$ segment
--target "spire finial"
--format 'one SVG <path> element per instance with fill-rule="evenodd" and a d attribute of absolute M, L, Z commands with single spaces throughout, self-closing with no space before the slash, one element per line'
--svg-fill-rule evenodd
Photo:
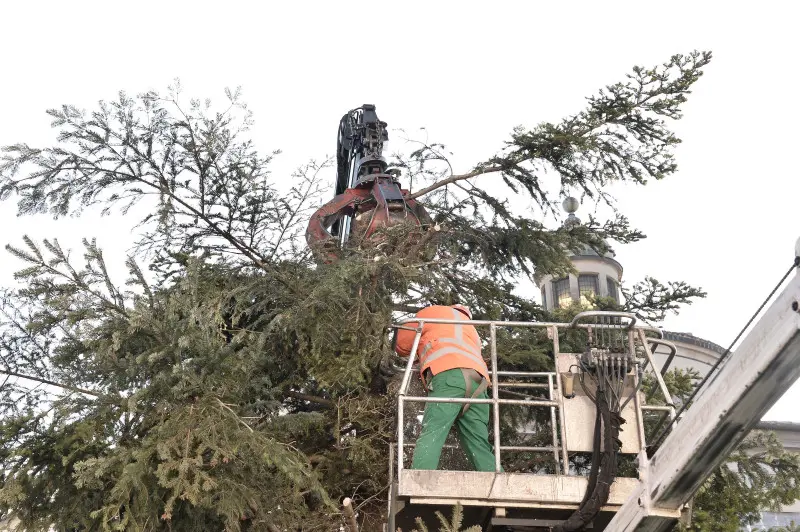
<path fill-rule="evenodd" d="M 562 204 L 563 209 L 572 216 L 577 211 L 580 205 L 579 201 L 575 197 L 570 196 L 565 198 Z"/>
<path fill-rule="evenodd" d="M 574 213 L 577 211 L 580 205 L 579 201 L 575 197 L 570 196 L 565 198 L 562 204 L 563 209 L 569 214 L 563 225 L 568 228 L 580 224 L 581 222 Z"/>

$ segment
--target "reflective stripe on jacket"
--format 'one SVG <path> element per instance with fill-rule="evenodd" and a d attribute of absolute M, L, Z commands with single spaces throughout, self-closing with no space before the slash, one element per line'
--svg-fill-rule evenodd
<path fill-rule="evenodd" d="M 417 352 L 419 356 L 421 374 L 428 368 L 435 375 L 443 371 L 458 368 L 474 369 L 489 381 L 488 368 L 481 355 L 481 342 L 475 327 L 469 324 L 444 324 L 426 323 L 423 328 Z M 464 314 L 449 306 L 429 306 L 416 313 L 416 318 L 446 319 L 464 321 L 468 319 Z M 397 335 L 396 351 L 401 356 L 408 356 L 413 345 L 415 331 L 400 329 Z M 418 322 L 406 323 L 406 327 L 418 327 Z"/>

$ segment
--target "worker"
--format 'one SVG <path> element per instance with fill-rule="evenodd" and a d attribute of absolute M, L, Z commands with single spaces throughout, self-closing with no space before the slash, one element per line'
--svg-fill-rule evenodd
<path fill-rule="evenodd" d="M 490 384 L 488 368 L 481 355 L 481 343 L 475 327 L 470 324 L 444 324 L 424 323 L 417 351 L 421 378 L 431 397 L 448 398 L 487 398 L 486 390 Z M 421 433 L 417 441 L 412 462 L 412 469 L 435 470 L 438 466 L 442 448 L 453 424 L 457 424 L 459 441 L 474 469 L 478 471 L 495 471 L 495 458 L 488 440 L 489 404 L 427 402 L 425 407 Z M 416 312 L 416 318 L 442 319 L 463 321 L 472 319 L 470 310 L 465 306 L 459 304 L 450 306 L 433 305 Z M 410 356 L 416 332 L 408 329 L 398 329 L 395 350 L 402 357 Z M 410 322 L 405 327 L 414 328 L 419 327 L 417 322 Z"/>

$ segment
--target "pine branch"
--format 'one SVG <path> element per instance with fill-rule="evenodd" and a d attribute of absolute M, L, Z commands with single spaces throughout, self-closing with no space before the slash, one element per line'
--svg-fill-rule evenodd
<path fill-rule="evenodd" d="M 489 166 L 485 168 L 480 168 L 464 174 L 452 175 L 415 192 L 408 195 L 407 199 L 415 199 L 453 183 L 496 172 L 502 171 L 502 167 L 498 166 Z"/>
<path fill-rule="evenodd" d="M 675 55 L 666 63 L 651 69 L 634 67 L 626 82 L 610 85 L 589 99 L 589 106 L 578 114 L 564 119 L 558 124 L 544 123 L 529 131 L 519 128 L 512 134 L 507 150 L 478 165 L 471 172 L 449 175 L 412 194 L 409 198 L 417 198 L 452 184 L 487 174 L 501 173 L 504 183 L 516 193 L 518 185 L 542 206 L 548 205 L 547 196 L 540 183 L 539 175 L 551 168 L 560 176 L 561 188 L 575 187 L 588 196 L 608 200 L 601 187 L 611 181 L 631 181 L 642 184 L 650 177 L 660 179 L 676 170 L 671 149 L 681 141 L 668 130 L 662 117 L 674 120 L 681 119 L 680 109 L 691 87 L 702 74 L 702 70 L 711 60 L 711 52 L 693 52 L 687 56 Z M 413 154 L 422 168 L 426 162 L 443 158 L 438 152 L 429 158 L 432 147 L 426 145 Z"/>
<path fill-rule="evenodd" d="M 0 373 L 11 376 L 25 379 L 57 387 L 68 391 L 80 393 L 100 398 L 105 396 L 103 394 L 85 389 L 68 385 L 47 379 L 15 372 L 7 369 L 0 369 Z"/>
<path fill-rule="evenodd" d="M 217 403 L 224 409 L 233 415 L 236 420 L 239 423 L 251 432 L 254 432 L 254 429 L 247 424 L 240 416 L 227 405 L 218 398 L 216 398 Z"/>
<path fill-rule="evenodd" d="M 651 277 L 647 277 L 642 281 L 635 284 L 630 288 L 623 287 L 622 292 L 625 299 L 625 311 L 634 313 L 638 318 L 650 323 L 656 323 L 664 320 L 668 313 L 677 313 L 679 308 L 683 305 L 690 305 L 696 298 L 704 298 L 707 294 L 700 288 L 694 287 L 684 282 L 668 282 L 666 285 Z"/>

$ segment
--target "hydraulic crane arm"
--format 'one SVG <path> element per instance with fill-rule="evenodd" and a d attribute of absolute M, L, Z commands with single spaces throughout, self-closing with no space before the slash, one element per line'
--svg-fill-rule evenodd
<path fill-rule="evenodd" d="M 399 172 L 388 170 L 386 161 L 382 155 L 383 143 L 388 140 L 387 124 L 378 119 L 374 105 L 366 104 L 345 114 L 340 121 L 337 138 L 337 172 L 334 198 L 315 212 L 310 220 L 306 235 L 309 246 L 320 254 L 325 261 L 335 260 L 335 249 L 343 246 L 352 238 L 373 240 L 379 229 L 402 224 L 425 228 L 433 222 L 421 204 L 406 198 L 410 191 L 401 189 L 398 180 Z"/>

